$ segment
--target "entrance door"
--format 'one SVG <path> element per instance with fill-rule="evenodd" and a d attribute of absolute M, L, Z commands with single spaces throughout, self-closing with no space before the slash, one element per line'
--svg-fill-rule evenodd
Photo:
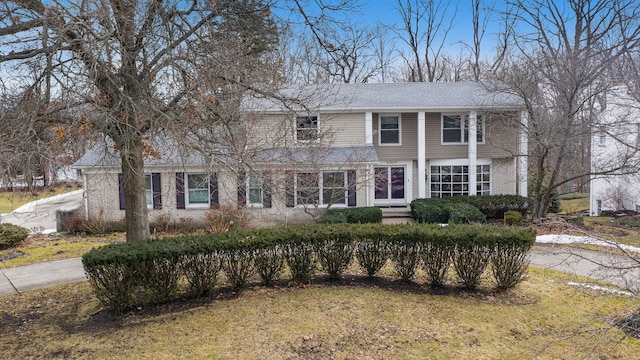
<path fill-rule="evenodd" d="M 405 183 L 405 166 L 379 166 L 374 168 L 375 178 L 375 204 L 382 205 L 406 204 Z"/>

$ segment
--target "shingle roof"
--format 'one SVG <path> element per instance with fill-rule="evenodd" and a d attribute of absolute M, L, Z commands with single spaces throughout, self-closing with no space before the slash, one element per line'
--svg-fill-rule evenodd
<path fill-rule="evenodd" d="M 443 83 L 386 83 L 340 84 L 292 85 L 280 91 L 281 95 L 299 100 L 304 107 L 315 110 L 358 110 L 362 111 L 407 110 L 440 110 L 501 108 L 505 109 L 522 108 L 525 104 L 514 95 L 498 91 L 491 91 L 480 83 L 472 82 L 445 82 Z M 284 106 L 275 100 L 259 99 L 244 103 L 246 107 L 250 109 L 268 111 L 284 111 Z"/>
<path fill-rule="evenodd" d="M 378 161 L 377 154 L 373 146 L 340 147 L 320 146 L 280 148 L 266 150 L 252 157 L 253 165 L 261 166 L 268 165 L 285 165 L 293 167 L 301 167 L 317 165 L 360 163 L 374 163 Z M 160 156 L 156 158 L 149 157 L 145 159 L 145 167 L 173 167 L 206 166 L 211 165 L 200 152 L 193 150 L 189 152 L 167 139 L 155 139 L 153 147 L 158 150 Z M 121 164 L 120 156 L 115 152 L 111 141 L 106 141 L 95 146 L 74 163 L 71 167 L 80 169 L 95 168 L 119 168 Z M 215 163 L 220 164 L 234 164 L 234 159 L 230 156 L 217 156 Z"/>

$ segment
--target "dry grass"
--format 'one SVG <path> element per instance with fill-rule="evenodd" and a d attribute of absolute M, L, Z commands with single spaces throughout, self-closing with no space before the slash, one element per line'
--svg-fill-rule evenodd
<path fill-rule="evenodd" d="M 628 337 L 610 325 L 613 319 L 637 307 L 632 298 L 566 286 L 567 276 L 533 268 L 529 278 L 514 291 L 502 294 L 486 290 L 470 294 L 449 288 L 437 292 L 415 285 L 407 285 L 382 279 L 372 282 L 357 278 L 303 287 L 253 288 L 239 295 L 220 292 L 207 299 L 188 300 L 120 315 L 101 310 L 87 283 L 63 286 L 0 299 L 0 352 L 4 358 L 120 358 L 155 359 L 197 358 L 234 359 L 503 359 L 635 359 L 640 351 L 640 341 Z"/>
<path fill-rule="evenodd" d="M 49 261 L 65 259 L 81 256 L 93 248 L 116 242 L 124 242 L 124 234 L 120 233 L 115 233 L 105 236 L 88 236 L 66 235 L 35 235 L 28 238 L 18 247 L 13 248 L 0 251 L 0 269 L 8 268 L 27 265 Z"/>

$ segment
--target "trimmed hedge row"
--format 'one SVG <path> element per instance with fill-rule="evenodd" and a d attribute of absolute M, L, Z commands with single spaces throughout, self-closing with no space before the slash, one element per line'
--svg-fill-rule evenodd
<path fill-rule="evenodd" d="M 509 227 L 453 225 L 447 227 L 420 225 L 388 225 L 372 224 L 358 225 L 338 224 L 330 225 L 300 226 L 182 237 L 162 240 L 112 244 L 92 250 L 82 257 L 83 266 L 98 299 L 106 306 L 116 310 L 124 310 L 140 305 L 166 302 L 181 296 L 199 296 L 208 294 L 217 286 L 221 271 L 226 277 L 228 286 L 237 291 L 243 288 L 257 275 L 265 286 L 271 285 L 282 276 L 286 263 L 292 282 L 309 283 L 318 267 L 332 279 L 338 279 L 352 262 L 354 255 L 363 271 L 369 276 L 373 276 L 390 260 L 399 277 L 409 281 L 420 267 L 425 270 L 430 285 L 441 285 L 445 280 L 451 263 L 459 282 L 465 288 L 474 288 L 479 284 L 481 276 L 490 264 L 494 281 L 499 289 L 509 289 L 520 282 L 528 266 L 527 255 L 536 238 L 533 230 Z"/>
<path fill-rule="evenodd" d="M 458 196 L 442 198 L 435 198 L 415 199 L 411 203 L 412 216 L 416 221 L 424 223 L 481 223 L 486 222 L 486 219 L 503 219 L 506 212 L 515 211 L 525 216 L 528 210 L 530 203 L 529 199 L 518 195 L 482 195 L 478 196 Z"/>

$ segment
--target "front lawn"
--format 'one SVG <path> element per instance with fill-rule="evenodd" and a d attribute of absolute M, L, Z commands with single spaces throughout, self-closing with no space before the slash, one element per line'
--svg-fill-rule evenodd
<path fill-rule="evenodd" d="M 299 287 L 251 288 L 238 295 L 223 291 L 201 300 L 183 300 L 153 308 L 141 308 L 132 313 L 118 315 L 103 311 L 86 282 L 31 292 L 0 299 L 0 352 L 7 358 L 105 358 L 167 359 L 184 358 L 246 359 L 531 359 L 635 359 L 640 351 L 640 341 L 627 336 L 612 325 L 613 320 L 637 308 L 637 302 L 628 297 L 568 286 L 567 282 L 575 277 L 533 267 L 530 274 L 518 288 L 505 294 L 486 289 L 479 292 L 466 292 L 446 287 L 436 292 L 425 287 L 381 279 L 373 281 L 351 277 L 333 284 L 316 279 L 313 285 Z"/>

